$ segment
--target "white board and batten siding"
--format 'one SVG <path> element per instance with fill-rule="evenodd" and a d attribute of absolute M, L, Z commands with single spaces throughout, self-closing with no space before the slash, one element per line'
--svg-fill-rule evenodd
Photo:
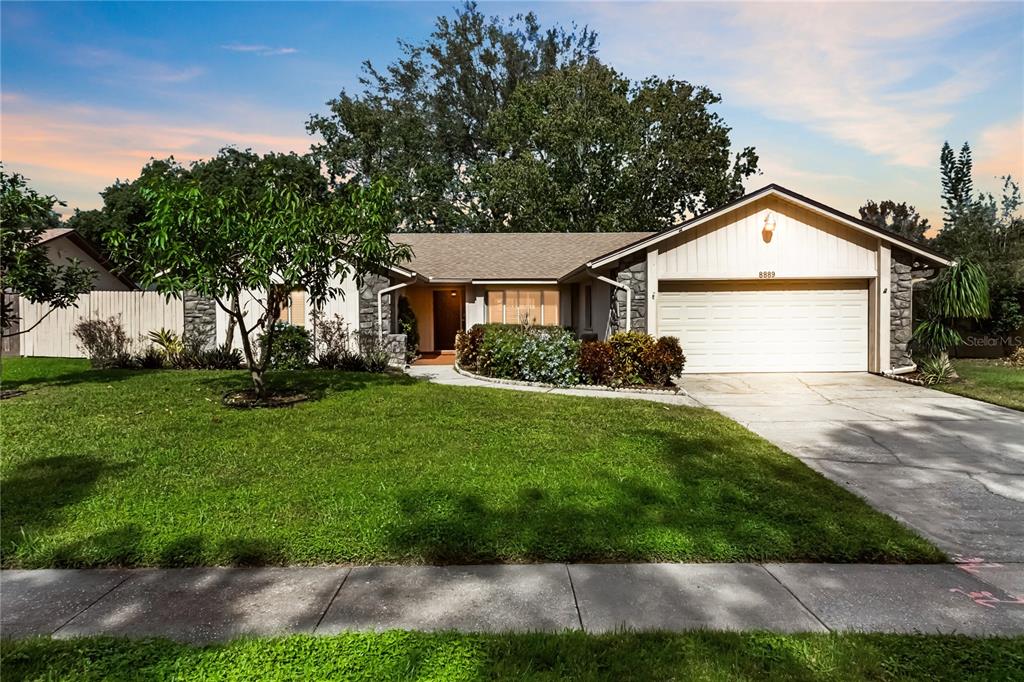
<path fill-rule="evenodd" d="M 649 272 L 657 278 L 655 333 L 679 337 L 687 358 L 685 373 L 723 372 L 867 371 L 872 364 L 873 308 L 869 301 L 879 270 L 879 239 L 776 197 L 768 197 L 728 212 L 660 244 L 649 256 Z M 770 236 L 764 231 L 766 216 L 775 226 Z"/>
<path fill-rule="evenodd" d="M 789 203 L 770 196 L 737 209 L 696 227 L 661 245 L 657 257 L 657 272 L 660 279 L 759 279 L 763 272 L 771 278 L 808 278 L 815 279 L 845 277 L 869 278 L 877 274 L 878 239 Z M 776 225 L 770 240 L 763 233 L 765 217 L 770 215 Z"/>
<path fill-rule="evenodd" d="M 183 305 L 181 299 L 168 299 L 158 292 L 128 291 L 94 291 L 79 297 L 76 307 L 53 311 L 48 316 L 49 305 L 32 303 L 24 298 L 20 299 L 22 329 L 29 329 L 43 318 L 39 325 L 21 336 L 21 354 L 27 356 L 72 357 L 84 357 L 73 334 L 74 327 L 83 320 L 118 318 L 130 339 L 135 341 L 154 330 L 166 328 L 180 335 L 183 329 Z"/>

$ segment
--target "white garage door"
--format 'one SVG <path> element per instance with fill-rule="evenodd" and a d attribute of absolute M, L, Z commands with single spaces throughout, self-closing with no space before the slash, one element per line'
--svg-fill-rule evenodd
<path fill-rule="evenodd" d="M 805 281 L 661 283 L 657 300 L 658 334 L 679 336 L 686 359 L 686 373 L 715 372 L 864 371 L 868 369 L 868 308 L 867 281 Z"/>

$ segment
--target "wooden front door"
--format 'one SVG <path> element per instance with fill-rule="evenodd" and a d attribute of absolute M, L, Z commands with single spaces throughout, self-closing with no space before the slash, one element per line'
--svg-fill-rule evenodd
<path fill-rule="evenodd" d="M 433 290 L 433 309 L 434 347 L 435 351 L 454 350 L 456 333 L 462 329 L 462 317 L 463 299 L 461 290 L 457 289 Z"/>

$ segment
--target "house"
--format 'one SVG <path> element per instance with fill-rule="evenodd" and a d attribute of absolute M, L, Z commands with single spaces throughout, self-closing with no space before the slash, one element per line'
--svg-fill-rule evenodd
<path fill-rule="evenodd" d="M 49 261 L 59 265 L 68 265 L 70 260 L 78 260 L 81 266 L 94 272 L 96 276 L 93 282 L 93 289 L 100 291 L 127 291 L 137 289 L 136 285 L 128 278 L 112 270 L 107 259 L 97 252 L 93 246 L 74 230 L 69 228 L 44 229 L 39 242 L 47 247 Z"/>
<path fill-rule="evenodd" d="M 585 337 L 602 339 L 617 331 L 631 329 L 679 337 L 687 359 L 686 372 L 885 371 L 911 364 L 908 344 L 912 331 L 912 288 L 951 262 L 934 250 L 774 184 L 661 232 L 585 233 L 547 233 L 395 234 L 393 240 L 413 248 L 412 260 L 385 273 L 367 277 L 356 292 L 354 282 L 344 304 L 347 319 L 358 319 L 360 328 L 396 333 L 398 299 L 406 298 L 417 319 L 421 352 L 453 350 L 456 332 L 478 323 L 529 321 L 534 324 L 569 326 Z"/>

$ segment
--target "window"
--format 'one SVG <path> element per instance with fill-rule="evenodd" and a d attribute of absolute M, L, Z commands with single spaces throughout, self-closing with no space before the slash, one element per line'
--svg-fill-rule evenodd
<path fill-rule="evenodd" d="M 584 328 L 588 330 L 593 330 L 593 318 L 592 295 L 592 286 L 588 284 L 584 286 Z"/>
<path fill-rule="evenodd" d="M 559 310 L 560 298 L 558 289 L 491 289 L 486 292 L 486 318 L 489 323 L 519 324 L 525 321 L 532 325 L 558 325 L 560 318 Z"/>
<path fill-rule="evenodd" d="M 287 297 L 278 317 L 278 321 L 298 326 L 305 326 L 305 294 L 304 290 L 293 290 Z"/>

